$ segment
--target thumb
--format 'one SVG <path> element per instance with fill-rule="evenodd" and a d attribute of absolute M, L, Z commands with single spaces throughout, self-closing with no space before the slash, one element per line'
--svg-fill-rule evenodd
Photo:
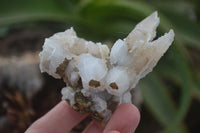
<path fill-rule="evenodd" d="M 122 104 L 121 104 L 115 112 L 105 128 L 104 133 L 133 133 L 136 129 L 139 123 L 140 118 L 140 114 L 138 109 L 137 108 L 137 107 L 132 104 L 126 103 Z"/>

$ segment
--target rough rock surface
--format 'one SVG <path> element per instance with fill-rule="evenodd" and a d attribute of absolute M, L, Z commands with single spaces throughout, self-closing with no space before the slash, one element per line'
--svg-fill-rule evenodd
<path fill-rule="evenodd" d="M 63 96 L 62 99 L 66 100 L 71 107 L 75 110 L 84 113 L 88 113 L 95 119 L 101 122 L 107 122 L 118 105 L 122 103 L 131 103 L 131 95 L 130 91 L 135 88 L 140 79 L 150 72 L 151 72 L 153 68 L 172 43 L 174 39 L 174 33 L 172 29 L 167 33 L 156 40 L 152 40 L 156 37 L 156 29 L 160 21 L 156 11 L 149 16 L 139 23 L 127 37 L 122 40 L 120 39 L 116 41 L 111 50 L 107 46 L 100 43 L 96 43 L 82 39 L 77 37 L 73 28 L 69 29 L 64 32 L 57 33 L 51 37 L 46 39 L 43 47 L 43 51 L 39 54 L 40 58 L 40 66 L 41 72 L 46 72 L 56 78 L 62 78 L 66 82 L 66 86 L 61 92 Z"/>

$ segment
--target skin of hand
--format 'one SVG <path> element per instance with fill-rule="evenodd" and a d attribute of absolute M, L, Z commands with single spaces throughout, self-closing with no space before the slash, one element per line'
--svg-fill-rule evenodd
<path fill-rule="evenodd" d="M 80 113 L 75 111 L 69 107 L 65 101 L 61 101 L 60 103 L 55 106 L 55 107 L 42 117 L 36 121 L 27 129 L 25 133 L 67 133 L 80 122 L 85 118 L 87 117 L 87 115 L 83 115 Z M 137 108 L 133 105 L 128 103 L 124 103 L 119 106 L 105 127 L 100 126 L 96 121 L 92 121 L 84 130 L 83 133 L 134 133 L 134 132 L 138 125 L 140 120 L 140 114 Z"/>

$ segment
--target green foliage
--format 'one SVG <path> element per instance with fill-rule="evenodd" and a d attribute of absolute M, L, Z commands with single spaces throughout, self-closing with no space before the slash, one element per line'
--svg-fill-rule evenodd
<path fill-rule="evenodd" d="M 194 97 L 200 100 L 200 76 L 194 70 L 189 57 L 189 49 L 195 49 L 200 50 L 200 27 L 199 23 L 200 11 L 200 5 L 198 0 L 188 1 L 187 2 L 182 0 L 174 1 L 148 0 L 150 1 L 118 0 L 11 0 L 1 0 L 0 9 L 0 35 L 6 34 L 8 29 L 13 27 L 17 24 L 22 24 L 30 22 L 57 22 L 67 26 L 68 27 L 72 26 L 84 37 L 94 40 L 102 41 L 111 40 L 124 37 L 136 26 L 134 25 L 157 9 L 162 22 L 159 27 L 159 34 L 169 31 L 170 27 L 174 29 L 176 34 L 174 43 L 164 57 L 159 63 L 155 70 L 140 82 L 140 85 L 145 104 L 155 117 L 163 126 L 163 132 L 176 132 L 178 133 L 187 132 L 187 127 L 184 123 L 184 117 L 185 117 L 189 107 L 191 99 Z M 176 104 L 170 93 L 175 89 L 179 89 L 180 93 L 180 98 Z M 171 83 L 166 84 L 166 80 Z"/>

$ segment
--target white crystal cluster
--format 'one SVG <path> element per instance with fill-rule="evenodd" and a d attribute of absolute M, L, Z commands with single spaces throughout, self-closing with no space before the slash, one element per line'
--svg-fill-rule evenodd
<path fill-rule="evenodd" d="M 174 39 L 174 32 L 172 30 L 156 40 L 152 40 L 156 37 L 156 29 L 160 22 L 156 11 L 137 25 L 129 35 L 123 40 L 120 39 L 116 41 L 111 50 L 106 45 L 85 40 L 77 37 L 73 28 L 69 29 L 64 32 L 58 33 L 49 38 L 46 39 L 43 47 L 43 51 L 39 54 L 40 58 L 40 68 L 42 72 L 46 72 L 56 78 L 63 78 L 66 83 L 66 87 L 62 89 L 62 99 L 67 100 L 70 106 L 77 111 L 90 113 L 92 117 L 100 121 L 107 121 L 118 105 L 122 103 L 131 103 L 131 95 L 130 91 L 135 88 L 139 80 L 151 71 L 161 57 L 166 51 L 172 43 Z"/>

